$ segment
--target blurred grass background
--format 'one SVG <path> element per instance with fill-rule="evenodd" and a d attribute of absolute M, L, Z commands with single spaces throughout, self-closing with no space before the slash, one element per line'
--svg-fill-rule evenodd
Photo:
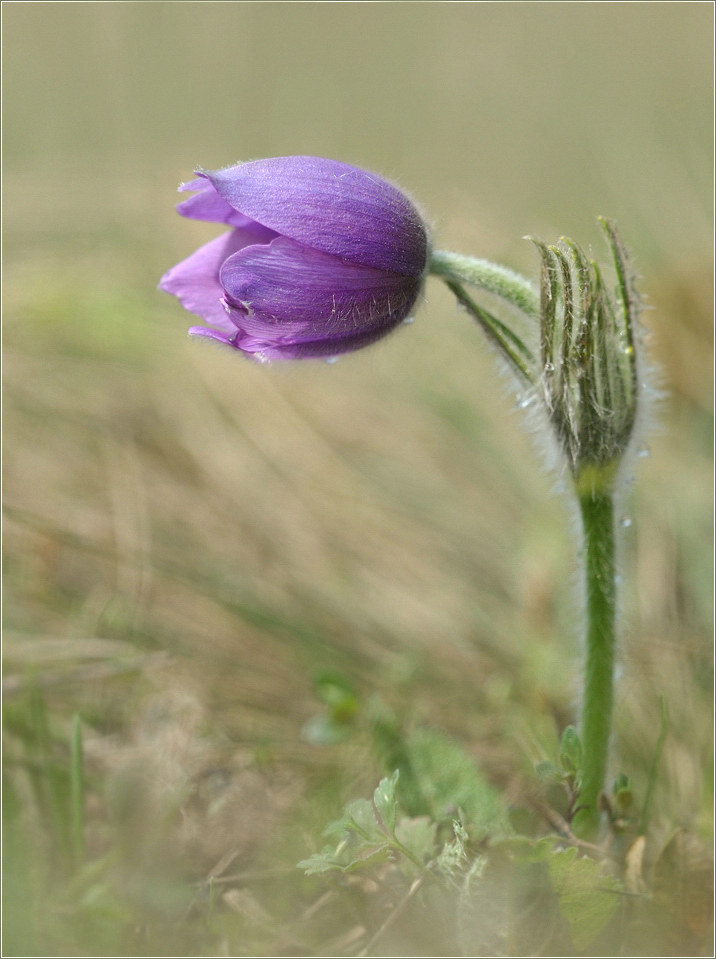
<path fill-rule="evenodd" d="M 198 164 L 212 169 L 243 159 L 302 153 L 334 157 L 391 177 L 418 198 L 434 225 L 436 245 L 504 262 L 534 276 L 535 257 L 523 234 L 570 235 L 604 257 L 595 215 L 615 216 L 642 275 L 650 351 L 666 394 L 624 500 L 623 630 L 614 763 L 644 791 L 663 693 L 671 721 L 653 812 L 655 844 L 680 825 L 711 841 L 712 383 L 712 5 L 704 3 L 506 4 L 4 3 L 5 759 L 6 811 L 5 954 L 344 954 L 365 944 L 354 916 L 329 903 L 330 921 L 311 945 L 284 930 L 317 902 L 320 889 L 292 867 L 318 847 L 320 829 L 347 799 L 369 794 L 381 770 L 369 733 L 371 715 L 391 709 L 399 729 L 436 728 L 460 740 L 512 804 L 531 763 L 549 754 L 575 711 L 579 635 L 571 506 L 554 491 L 482 339 L 435 280 L 429 283 L 415 324 L 375 347 L 338 362 L 264 368 L 186 340 L 191 317 L 155 287 L 163 272 L 219 231 L 174 215 L 175 188 Z M 52 797 L 65 794 L 74 714 L 80 714 L 85 750 L 85 865 L 79 868 Z M 326 682 L 351 691 L 343 744 L 326 742 Z M 206 918 L 207 878 L 228 854 L 221 891 L 236 892 Z M 393 954 L 417 955 L 419 930 L 396 928 Z"/>

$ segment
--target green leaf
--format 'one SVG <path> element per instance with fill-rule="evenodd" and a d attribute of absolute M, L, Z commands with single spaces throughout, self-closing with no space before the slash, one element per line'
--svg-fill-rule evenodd
<path fill-rule="evenodd" d="M 506 809 L 498 791 L 488 783 L 469 754 L 455 741 L 436 731 L 422 730 L 410 736 L 406 744 L 412 769 L 424 801 L 425 811 L 439 822 L 454 816 L 458 809 L 462 809 L 477 834 L 508 834 L 510 830 Z"/>
<path fill-rule="evenodd" d="M 538 778 L 543 781 L 558 779 L 560 776 L 560 772 L 557 766 L 552 762 L 548 760 L 539 762 L 535 766 L 535 772 Z"/>
<path fill-rule="evenodd" d="M 559 850 L 554 848 L 546 860 L 553 888 L 558 898 L 560 909 L 569 926 L 572 939 L 577 950 L 581 952 L 594 940 L 610 919 L 619 904 L 620 883 L 605 872 L 601 864 L 587 857 L 580 856 L 575 846 Z"/>
<path fill-rule="evenodd" d="M 419 862 L 424 862 L 431 858 L 435 849 L 437 823 L 426 817 L 418 817 L 412 818 L 402 817 L 395 830 L 395 836 L 399 843 L 407 849 Z"/>
<path fill-rule="evenodd" d="M 323 835 L 329 838 L 333 838 L 339 841 L 345 837 L 347 833 L 353 833 L 368 841 L 375 840 L 382 841 L 386 838 L 376 819 L 372 804 L 367 799 L 359 799 L 350 803 L 345 809 L 341 818 L 331 823 L 325 828 Z"/>
<path fill-rule="evenodd" d="M 355 849 L 351 855 L 343 855 L 331 847 L 325 847 L 322 853 L 315 854 L 297 864 L 297 868 L 304 869 L 306 876 L 323 874 L 330 871 L 353 872 L 359 869 L 366 868 L 387 861 L 393 857 L 390 845 L 385 844 L 369 850 L 361 847 L 360 854 L 356 854 Z"/>
<path fill-rule="evenodd" d="M 374 808 L 370 801 L 363 799 L 358 799 L 349 804 L 346 808 L 345 815 L 346 829 L 357 833 L 363 838 L 369 841 L 374 840 L 383 841 L 386 837 L 376 818 Z"/>
<path fill-rule="evenodd" d="M 581 770 L 583 758 L 582 746 L 579 736 L 575 727 L 570 725 L 564 731 L 561 742 L 560 751 L 560 760 L 563 770 L 568 773 L 577 773 Z"/>
<path fill-rule="evenodd" d="M 347 865 L 343 869 L 344 872 L 353 872 L 359 869 L 368 868 L 372 866 L 392 859 L 393 857 L 391 846 L 386 844 L 354 859 Z"/>
<path fill-rule="evenodd" d="M 332 870 L 344 870 L 344 865 L 334 859 L 335 851 L 332 847 L 326 846 L 322 853 L 315 854 L 297 864 L 297 868 L 304 870 L 306 875 L 313 875 L 322 874 Z"/>
<path fill-rule="evenodd" d="M 379 784 L 374 793 L 374 803 L 388 831 L 393 835 L 395 828 L 397 809 L 397 804 L 395 794 L 396 785 L 399 777 L 399 770 L 396 770 L 391 777 L 382 779 Z"/>

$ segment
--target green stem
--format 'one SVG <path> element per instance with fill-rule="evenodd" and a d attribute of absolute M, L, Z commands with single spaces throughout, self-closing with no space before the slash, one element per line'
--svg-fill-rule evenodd
<path fill-rule="evenodd" d="M 583 753 L 582 782 L 579 798 L 580 810 L 573 821 L 576 833 L 586 839 L 594 838 L 599 828 L 599 795 L 603 788 L 606 774 L 613 702 L 613 678 L 615 654 L 615 624 L 616 602 L 613 495 L 610 484 L 601 485 L 590 483 L 588 489 L 578 489 L 583 525 L 585 552 L 587 634 L 586 639 L 586 659 L 581 729 Z"/>
<path fill-rule="evenodd" d="M 433 275 L 450 280 L 474 285 L 501 298 L 534 319 L 540 319 L 540 298 L 532 283 L 514 271 L 489 261 L 442 250 L 436 250 L 431 253 L 429 264 L 429 272 Z"/>

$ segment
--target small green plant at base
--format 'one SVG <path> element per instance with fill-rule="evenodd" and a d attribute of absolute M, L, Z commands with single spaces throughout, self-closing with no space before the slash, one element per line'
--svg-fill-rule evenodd
<path fill-rule="evenodd" d="M 623 885 L 593 853 L 587 855 L 577 839 L 572 843 L 557 835 L 535 839 L 513 835 L 478 839 L 470 823 L 456 818 L 452 823 L 452 836 L 439 841 L 439 824 L 428 817 L 400 817 L 395 791 L 399 776 L 397 770 L 391 777 L 382 779 L 371 801 L 360 799 L 348 804 L 341 818 L 328 826 L 323 834 L 334 843 L 297 865 L 309 876 L 322 876 L 328 873 L 358 873 L 383 877 L 384 882 L 395 869 L 402 875 L 407 894 L 420 898 L 422 889 L 437 885 L 452 902 L 456 924 L 469 939 L 470 918 L 484 898 L 488 902 L 497 894 L 508 906 L 507 924 L 500 934 L 506 944 L 524 936 L 524 903 L 514 899 L 516 889 L 523 900 L 535 901 L 544 894 L 544 881 L 548 882 L 550 903 L 556 918 L 552 938 L 565 935 L 573 948 L 581 952 L 596 940 L 610 922 L 619 906 Z"/>

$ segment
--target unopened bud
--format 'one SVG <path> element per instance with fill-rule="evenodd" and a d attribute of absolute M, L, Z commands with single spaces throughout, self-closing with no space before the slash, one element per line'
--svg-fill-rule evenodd
<path fill-rule="evenodd" d="M 542 257 L 540 300 L 540 387 L 548 415 L 579 491 L 609 487 L 631 439 L 636 419 L 638 395 L 637 343 L 635 333 L 640 303 L 633 285 L 633 277 L 625 250 L 612 221 L 600 219 L 612 252 L 617 280 L 617 300 L 608 292 L 596 261 L 590 261 L 576 243 L 564 238 L 554 247 L 532 238 Z"/>

